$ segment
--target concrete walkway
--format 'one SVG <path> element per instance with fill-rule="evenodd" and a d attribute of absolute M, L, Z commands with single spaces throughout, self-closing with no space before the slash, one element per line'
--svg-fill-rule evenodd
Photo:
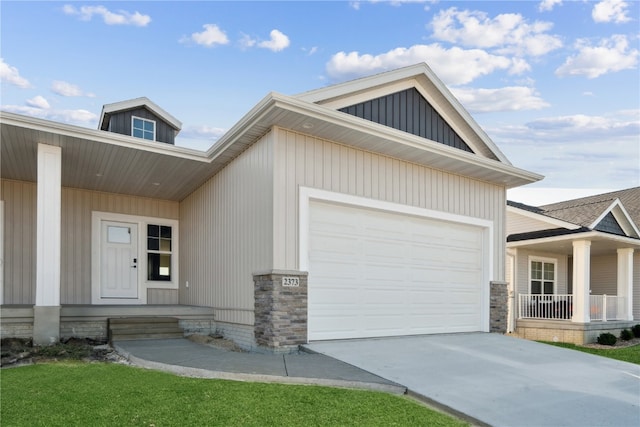
<path fill-rule="evenodd" d="M 171 339 L 120 341 L 114 343 L 115 350 L 135 365 L 174 373 L 185 376 L 250 381 L 307 384 L 375 390 L 398 394 L 403 394 L 407 391 L 405 387 L 325 355 L 302 352 L 283 355 L 236 352 L 209 345 L 195 343 L 185 339 Z"/>
<path fill-rule="evenodd" d="M 450 408 L 459 414 L 492 426 L 530 427 L 551 426 L 601 427 L 640 426 L 640 366 L 584 353 L 497 334 L 476 333 L 336 341 L 313 343 L 305 346 L 312 350 L 340 360 L 407 387 L 409 391 L 445 408 Z"/>

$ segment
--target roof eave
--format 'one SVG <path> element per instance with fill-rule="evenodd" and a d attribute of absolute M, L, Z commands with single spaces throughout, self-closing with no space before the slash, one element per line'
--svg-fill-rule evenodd
<path fill-rule="evenodd" d="M 401 159 L 420 164 L 416 159 L 419 154 L 428 154 L 433 159 L 440 160 L 442 164 L 451 164 L 455 167 L 443 168 L 431 163 L 426 166 L 462 175 L 469 175 L 485 181 L 488 170 L 492 172 L 490 182 L 511 188 L 532 183 L 540 180 L 544 177 L 538 174 L 454 148 L 344 113 L 319 105 L 307 102 L 296 97 L 291 97 L 275 93 L 271 93 L 264 98 L 224 135 L 207 153 L 212 159 L 225 150 L 254 127 L 261 125 L 261 121 L 268 120 L 261 126 L 268 127 L 280 125 L 277 121 L 269 121 L 270 113 L 276 112 L 297 115 L 309 122 L 318 122 L 310 129 L 292 129 L 322 138 L 327 137 L 315 129 L 323 128 L 319 124 L 330 124 L 355 134 L 384 139 L 396 147 L 409 148 L 416 156 Z M 347 140 L 337 142 L 366 150 L 366 147 L 356 145 Z M 389 153 L 380 153 L 392 156 L 393 146 L 389 146 Z"/>

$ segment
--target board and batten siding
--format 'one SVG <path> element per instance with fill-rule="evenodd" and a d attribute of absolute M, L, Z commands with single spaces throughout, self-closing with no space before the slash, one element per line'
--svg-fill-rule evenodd
<path fill-rule="evenodd" d="M 93 211 L 97 211 L 173 219 L 179 219 L 179 206 L 177 202 L 62 187 L 61 199 L 62 210 L 61 221 L 61 289 L 60 300 L 61 304 L 91 304 L 91 221 Z M 4 304 L 35 304 L 36 236 L 36 183 L 17 181 L 2 180 L 2 196 L 5 201 L 5 224 L 12 224 L 5 228 L 5 261 Z"/>
<path fill-rule="evenodd" d="M 299 188 L 303 186 L 402 204 L 493 221 L 494 227 L 494 276 L 491 280 L 504 280 L 505 244 L 505 188 L 499 186 L 373 153 L 367 152 L 281 128 L 274 128 L 274 269 L 295 270 L 299 268 L 299 247 L 298 228 Z"/>
<path fill-rule="evenodd" d="M 214 307 L 215 321 L 250 325 L 254 324 L 254 286 L 252 273 L 272 269 L 273 191 L 273 167 L 272 134 L 268 133 L 241 154 L 223 169 L 180 203 L 180 304 Z"/>

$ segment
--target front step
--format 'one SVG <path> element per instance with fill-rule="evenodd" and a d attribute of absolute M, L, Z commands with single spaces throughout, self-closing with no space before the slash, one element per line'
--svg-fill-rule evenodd
<path fill-rule="evenodd" d="M 179 319 L 171 317 L 130 317 L 126 318 L 112 318 L 108 319 L 108 334 L 109 344 L 114 341 L 149 339 L 183 338 L 183 329 L 179 327 Z"/>

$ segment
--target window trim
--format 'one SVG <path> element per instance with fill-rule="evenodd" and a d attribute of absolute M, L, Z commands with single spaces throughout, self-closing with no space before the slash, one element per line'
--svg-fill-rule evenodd
<path fill-rule="evenodd" d="M 108 304 L 124 305 L 129 304 L 147 304 L 147 293 L 149 289 L 179 289 L 179 220 L 155 217 L 140 216 L 98 211 L 92 211 L 92 259 L 91 300 L 93 305 Z M 102 221 L 110 221 L 134 223 L 138 225 L 138 255 L 139 263 L 138 274 L 139 298 L 127 300 L 121 299 L 117 300 L 100 298 L 100 268 L 101 234 L 100 230 Z M 171 281 L 154 281 L 148 280 L 147 249 L 147 224 L 172 226 L 172 240 Z"/>
<path fill-rule="evenodd" d="M 171 259 L 171 264 L 169 272 L 169 278 L 173 277 L 175 249 L 174 240 L 174 227 L 168 224 L 153 222 L 146 222 L 146 241 L 145 249 L 146 255 L 145 259 L 146 263 L 146 281 L 152 283 L 171 283 L 173 279 L 167 280 L 155 280 L 149 279 L 149 254 L 169 255 Z M 159 250 L 149 249 L 148 243 L 149 241 L 149 226 L 168 227 L 171 229 L 171 236 L 170 240 L 171 244 L 171 250 L 167 251 L 161 249 L 161 241 L 162 237 L 161 228 L 159 230 L 158 242 Z"/>
<path fill-rule="evenodd" d="M 543 262 L 543 267 L 545 263 L 554 265 L 553 290 L 552 294 L 544 294 L 544 282 L 550 281 L 544 279 L 544 267 L 543 268 L 543 273 L 541 289 L 542 293 L 539 295 L 556 295 L 557 291 L 558 281 L 558 259 L 554 258 L 535 256 L 528 256 L 528 294 L 532 295 L 532 280 L 534 280 L 532 277 L 532 262 Z"/>
<path fill-rule="evenodd" d="M 156 138 L 157 124 L 155 120 L 143 118 L 138 116 L 132 115 L 131 118 L 131 136 L 148 141 L 156 141 Z M 134 122 L 136 119 L 140 120 L 144 122 L 149 122 L 153 124 L 153 139 L 149 139 L 142 137 L 138 137 L 134 136 Z M 142 128 L 143 134 L 143 136 L 146 131 Z"/>

